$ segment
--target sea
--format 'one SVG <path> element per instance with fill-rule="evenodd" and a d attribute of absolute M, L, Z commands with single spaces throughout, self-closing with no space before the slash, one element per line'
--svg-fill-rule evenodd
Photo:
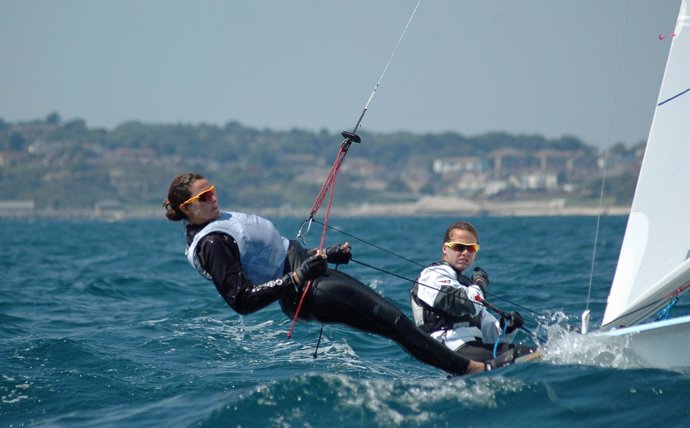
<path fill-rule="evenodd" d="M 325 244 L 348 241 L 353 247 L 353 262 L 341 267 L 410 314 L 409 297 L 411 282 L 423 266 L 439 259 L 445 227 L 459 219 L 470 221 L 479 230 L 481 247 L 476 263 L 490 274 L 489 298 L 502 310 L 521 312 L 527 323 L 515 340 L 543 346 L 544 359 L 469 376 L 454 377 L 414 359 L 391 340 L 338 325 L 325 325 L 319 347 L 319 323 L 298 323 L 290 339 L 287 334 L 291 321 L 274 304 L 255 314 L 240 316 L 229 309 L 211 284 L 192 269 L 184 257 L 183 224 L 156 219 L 115 221 L 75 220 L 0 220 L 0 239 L 3 249 L 0 289 L 0 427 L 610 427 L 690 427 L 690 372 L 644 369 L 624 349 L 590 341 L 578 332 L 582 310 L 591 309 L 593 329 L 600 324 L 627 220 L 625 216 L 594 217 L 434 217 L 330 218 Z M 295 238 L 303 218 L 271 218 L 285 237 Z M 305 236 L 306 246 L 319 246 L 323 225 L 313 223 Z M 681 298 L 672 315 L 690 314 L 690 305 Z"/>

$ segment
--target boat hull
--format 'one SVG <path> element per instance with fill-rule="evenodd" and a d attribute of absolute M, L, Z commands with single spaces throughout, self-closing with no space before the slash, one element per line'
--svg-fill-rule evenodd
<path fill-rule="evenodd" d="M 690 315 L 612 330 L 592 332 L 592 335 L 614 337 L 625 340 L 625 352 L 631 352 L 642 367 L 665 369 L 685 369 L 690 368 Z"/>

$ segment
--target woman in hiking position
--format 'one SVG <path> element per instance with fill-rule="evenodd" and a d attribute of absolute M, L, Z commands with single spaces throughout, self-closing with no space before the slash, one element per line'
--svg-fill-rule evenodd
<path fill-rule="evenodd" d="M 485 365 L 454 352 L 419 329 L 399 308 L 356 279 L 340 271 L 328 269 L 327 263 L 342 264 L 348 263 L 351 257 L 349 243 L 329 247 L 324 254 L 314 250 L 306 250 L 296 241 L 283 238 L 270 221 L 257 215 L 220 211 L 214 187 L 201 175 L 188 173 L 177 176 L 171 183 L 165 203 L 166 217 L 172 221 L 186 220 L 187 259 L 200 274 L 213 282 L 220 295 L 232 309 L 241 314 L 248 314 L 259 310 L 277 300 L 286 316 L 294 317 L 307 282 L 312 281 L 299 313 L 299 319 L 342 324 L 392 339 L 417 359 L 454 375 L 459 375 L 484 371 Z"/>

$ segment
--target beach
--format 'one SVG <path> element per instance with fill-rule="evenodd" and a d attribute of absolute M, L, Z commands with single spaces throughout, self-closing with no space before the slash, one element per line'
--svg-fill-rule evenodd
<path fill-rule="evenodd" d="M 628 215 L 631 207 L 606 205 L 598 206 L 570 204 L 564 199 L 506 201 L 502 202 L 488 201 L 476 201 L 455 197 L 433 196 L 424 196 L 415 201 L 411 201 L 392 203 L 364 203 L 355 205 L 341 204 L 334 204 L 331 214 L 336 216 L 349 217 L 404 216 L 450 216 L 454 215 L 475 216 L 586 216 L 609 215 Z M 302 216 L 308 213 L 308 209 L 283 206 L 278 208 L 264 208 L 256 211 L 266 216 Z"/>

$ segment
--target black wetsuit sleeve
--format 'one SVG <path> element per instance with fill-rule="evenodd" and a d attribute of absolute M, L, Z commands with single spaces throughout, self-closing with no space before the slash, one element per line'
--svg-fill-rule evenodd
<path fill-rule="evenodd" d="M 288 288 L 295 288 L 291 278 L 288 274 L 262 284 L 254 284 L 246 275 L 240 262 L 239 248 L 233 238 L 223 233 L 211 233 L 201 239 L 197 248 L 200 261 L 203 268 L 209 273 L 218 292 L 232 309 L 241 314 L 248 314 L 261 309 L 280 298 Z"/>
<path fill-rule="evenodd" d="M 453 318 L 457 318 L 466 315 L 476 315 L 476 309 L 474 304 L 469 298 L 464 287 L 456 288 L 448 286 L 442 286 L 435 299 L 433 307 L 437 311 L 439 311 Z"/>

